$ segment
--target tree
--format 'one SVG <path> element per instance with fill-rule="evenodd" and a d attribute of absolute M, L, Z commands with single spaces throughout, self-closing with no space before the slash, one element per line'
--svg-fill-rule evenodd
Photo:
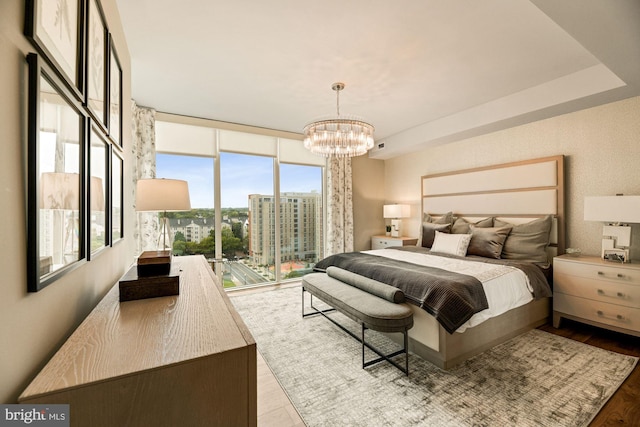
<path fill-rule="evenodd" d="M 243 230 L 243 226 L 242 223 L 238 222 L 236 222 L 232 224 L 232 228 L 233 234 L 234 236 L 240 239 L 242 239 L 243 235 L 242 228 Z"/>
<path fill-rule="evenodd" d="M 198 245 L 198 254 L 213 254 L 215 251 L 215 242 L 213 237 L 207 237 L 203 239 L 202 239 Z"/>
<path fill-rule="evenodd" d="M 186 244 L 187 242 L 183 240 L 175 240 L 173 246 L 173 254 L 176 255 L 181 255 L 185 254 L 186 250 Z"/>
<path fill-rule="evenodd" d="M 231 229 L 227 228 L 223 228 L 221 233 L 222 241 L 223 253 L 227 258 L 231 258 L 235 257 L 237 252 L 241 252 L 243 248 L 242 240 L 236 237 Z"/>
<path fill-rule="evenodd" d="M 186 242 L 186 238 L 182 232 L 178 231 L 177 230 L 174 236 L 174 243 L 179 241 Z M 174 246 L 175 248 L 175 243 Z"/>

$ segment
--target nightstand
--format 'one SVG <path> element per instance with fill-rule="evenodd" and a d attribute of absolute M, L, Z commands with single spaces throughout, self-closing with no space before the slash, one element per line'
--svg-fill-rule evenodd
<path fill-rule="evenodd" d="M 416 246 L 418 238 L 402 237 L 380 236 L 373 236 L 371 240 L 371 249 L 381 249 L 389 247 L 400 246 Z"/>
<path fill-rule="evenodd" d="M 553 326 L 559 328 L 562 317 L 631 335 L 640 336 L 640 263 L 615 263 L 603 260 L 597 257 L 563 255 L 554 258 L 553 269 Z"/>

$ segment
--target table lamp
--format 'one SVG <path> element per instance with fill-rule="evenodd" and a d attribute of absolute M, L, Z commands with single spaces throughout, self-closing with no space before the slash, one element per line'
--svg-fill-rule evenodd
<path fill-rule="evenodd" d="M 171 238 L 169 220 L 166 215 L 166 212 L 173 211 L 185 211 L 191 209 L 188 187 L 187 181 L 174 179 L 141 179 L 137 181 L 136 190 L 136 211 L 143 212 L 164 212 L 161 221 L 161 228 L 157 243 L 158 251 L 144 251 L 138 260 L 138 266 L 141 267 L 141 260 L 144 260 L 144 265 L 163 265 L 162 269 L 153 271 L 162 273 L 166 270 L 170 270 L 171 244 Z M 169 237 L 169 244 L 167 247 L 167 234 Z M 160 249 L 160 240 L 162 240 L 162 245 Z M 141 273 L 140 267 L 137 272 Z"/>
<path fill-rule="evenodd" d="M 392 226 L 391 235 L 393 237 L 398 237 L 402 236 L 402 220 L 399 218 L 406 218 L 410 216 L 410 206 L 405 204 L 395 204 L 391 205 L 383 205 L 383 218 L 391 218 L 391 228 Z"/>
<path fill-rule="evenodd" d="M 603 259 L 616 261 L 629 262 L 629 250 L 631 239 L 631 227 L 627 224 L 634 223 L 640 223 L 640 196 L 631 196 L 618 195 L 614 196 L 595 196 L 585 197 L 584 204 L 584 219 L 588 221 L 595 221 L 604 222 L 601 255 Z"/>

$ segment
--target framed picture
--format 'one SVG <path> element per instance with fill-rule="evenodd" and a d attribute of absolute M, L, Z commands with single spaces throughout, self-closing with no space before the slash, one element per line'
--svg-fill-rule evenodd
<path fill-rule="evenodd" d="M 123 213 L 122 209 L 123 203 L 123 165 L 124 163 L 122 158 L 115 149 L 112 149 L 111 164 L 111 241 L 112 245 L 116 242 L 123 238 Z"/>
<path fill-rule="evenodd" d="M 120 64 L 114 45 L 113 41 L 110 37 L 110 55 L 109 78 L 109 136 L 118 146 L 122 147 L 122 70 Z"/>
<path fill-rule="evenodd" d="M 86 258 L 85 229 L 86 220 L 85 197 L 86 184 L 85 151 L 87 119 L 80 104 L 62 82 L 37 54 L 32 53 L 27 56 L 29 66 L 28 89 L 27 200 L 27 268 L 28 292 L 38 291 L 81 264 Z"/>
<path fill-rule="evenodd" d="M 87 22 L 86 77 L 86 104 L 90 112 L 98 124 L 106 131 L 107 119 L 107 110 L 106 106 L 107 98 L 107 89 L 108 45 L 108 33 L 103 13 L 98 0 L 88 0 Z"/>
<path fill-rule="evenodd" d="M 78 100 L 84 101 L 84 50 L 85 0 L 26 0 L 25 27 L 25 34 L 31 41 L 39 52 L 52 66 Z"/>
<path fill-rule="evenodd" d="M 89 146 L 89 189 L 88 193 L 89 217 L 89 259 L 110 244 L 107 226 L 109 222 L 109 215 L 108 199 L 109 189 L 108 174 L 110 162 L 110 154 L 109 145 L 99 129 L 93 124 L 90 131 Z"/>

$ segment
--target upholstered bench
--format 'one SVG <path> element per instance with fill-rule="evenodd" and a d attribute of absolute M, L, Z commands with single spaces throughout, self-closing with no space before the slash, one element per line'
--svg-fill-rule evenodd
<path fill-rule="evenodd" d="M 363 368 L 385 360 L 394 365 L 408 376 L 408 331 L 413 325 L 413 313 L 410 307 L 406 304 L 403 292 L 397 288 L 350 272 L 336 267 L 328 267 L 325 273 L 312 273 L 304 276 L 302 282 L 302 317 L 306 317 L 321 314 L 346 332 L 354 338 L 362 343 L 362 352 Z M 402 333 L 404 337 L 402 349 L 390 354 L 385 354 L 365 341 L 365 329 L 383 332 Z M 334 310 L 338 311 L 361 325 L 361 338 L 326 314 Z M 313 304 L 313 295 L 332 308 L 324 310 L 318 309 Z M 304 292 L 311 294 L 311 307 L 314 311 L 305 313 Z M 365 346 L 381 357 L 369 361 L 365 361 Z M 405 367 L 400 365 L 390 358 L 405 353 Z"/>

